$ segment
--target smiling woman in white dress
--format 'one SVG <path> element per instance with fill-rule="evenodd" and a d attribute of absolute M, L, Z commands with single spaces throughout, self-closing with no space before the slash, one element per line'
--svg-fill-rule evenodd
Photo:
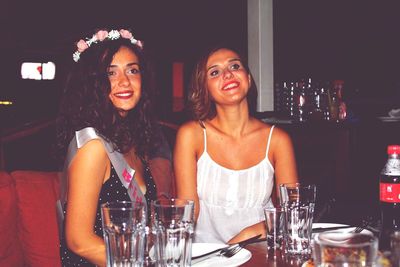
<path fill-rule="evenodd" d="M 174 153 L 174 168 L 177 181 L 177 193 L 179 198 L 195 200 L 195 215 L 196 221 L 195 242 L 233 243 L 258 234 L 265 236 L 265 232 L 263 208 L 272 205 L 273 188 L 280 184 L 297 181 L 296 164 L 291 139 L 286 132 L 273 125 L 266 124 L 252 116 L 255 109 L 256 89 L 247 66 L 240 55 L 234 50 L 221 46 L 210 50 L 200 59 L 193 72 L 191 84 L 190 102 L 194 119 L 182 125 L 178 131 Z"/>

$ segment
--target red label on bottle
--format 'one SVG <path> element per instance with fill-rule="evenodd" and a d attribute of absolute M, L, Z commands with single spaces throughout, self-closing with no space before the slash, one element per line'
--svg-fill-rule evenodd
<path fill-rule="evenodd" d="M 380 183 L 380 201 L 392 203 L 400 203 L 400 184 L 396 183 Z"/>

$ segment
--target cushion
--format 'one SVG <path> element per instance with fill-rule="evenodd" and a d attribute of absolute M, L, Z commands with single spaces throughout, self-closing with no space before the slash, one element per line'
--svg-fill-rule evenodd
<path fill-rule="evenodd" d="M 23 259 L 22 252 L 19 241 L 17 233 L 17 204 L 16 193 L 13 179 L 8 173 L 0 171 L 0 266 L 23 266 Z"/>
<path fill-rule="evenodd" d="M 21 171 L 15 171 L 10 174 L 15 179 L 18 202 L 19 223 L 18 226 L 19 234 L 26 263 L 29 266 L 35 267 L 52 266 L 60 266 L 59 239 L 56 212 L 56 203 L 58 196 L 55 189 L 59 182 L 59 176 L 57 172 Z"/>

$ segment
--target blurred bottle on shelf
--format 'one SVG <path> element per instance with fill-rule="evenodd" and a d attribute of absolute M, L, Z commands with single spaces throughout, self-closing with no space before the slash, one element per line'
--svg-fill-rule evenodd
<path fill-rule="evenodd" d="M 280 114 L 299 122 L 314 121 L 332 121 L 337 122 L 345 120 L 347 117 L 347 109 L 346 104 L 343 98 L 344 84 L 344 80 L 335 80 L 332 82 L 317 82 L 310 78 L 294 81 L 284 81 L 275 84 L 274 104 L 275 108 Z"/>
<path fill-rule="evenodd" d="M 328 95 L 326 87 L 323 83 L 319 82 L 315 82 L 310 91 L 311 93 L 311 98 L 310 96 L 311 103 L 310 108 L 309 119 L 314 121 L 329 120 L 329 110 Z"/>
<path fill-rule="evenodd" d="M 342 80 L 333 80 L 331 89 L 329 93 L 330 119 L 331 121 L 335 121 L 337 122 L 345 120 L 347 115 L 347 110 L 346 105 L 343 99 L 343 95 L 344 81 Z"/>
<path fill-rule="evenodd" d="M 295 94 L 296 100 L 296 109 L 297 109 L 295 113 L 297 113 L 295 117 L 296 117 L 297 121 L 302 122 L 304 122 L 308 120 L 309 114 L 309 103 L 308 99 L 309 99 L 308 93 L 311 89 L 311 79 L 310 77 L 307 81 L 303 79 L 298 83 L 298 94 Z"/>

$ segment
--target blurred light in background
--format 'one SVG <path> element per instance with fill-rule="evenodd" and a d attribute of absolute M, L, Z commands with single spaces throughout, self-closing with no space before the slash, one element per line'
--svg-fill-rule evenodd
<path fill-rule="evenodd" d="M 43 63 L 31 62 L 23 62 L 21 66 L 21 75 L 22 79 L 44 80 L 52 80 L 55 78 L 55 74 L 56 68 L 54 63 L 52 62 Z"/>

